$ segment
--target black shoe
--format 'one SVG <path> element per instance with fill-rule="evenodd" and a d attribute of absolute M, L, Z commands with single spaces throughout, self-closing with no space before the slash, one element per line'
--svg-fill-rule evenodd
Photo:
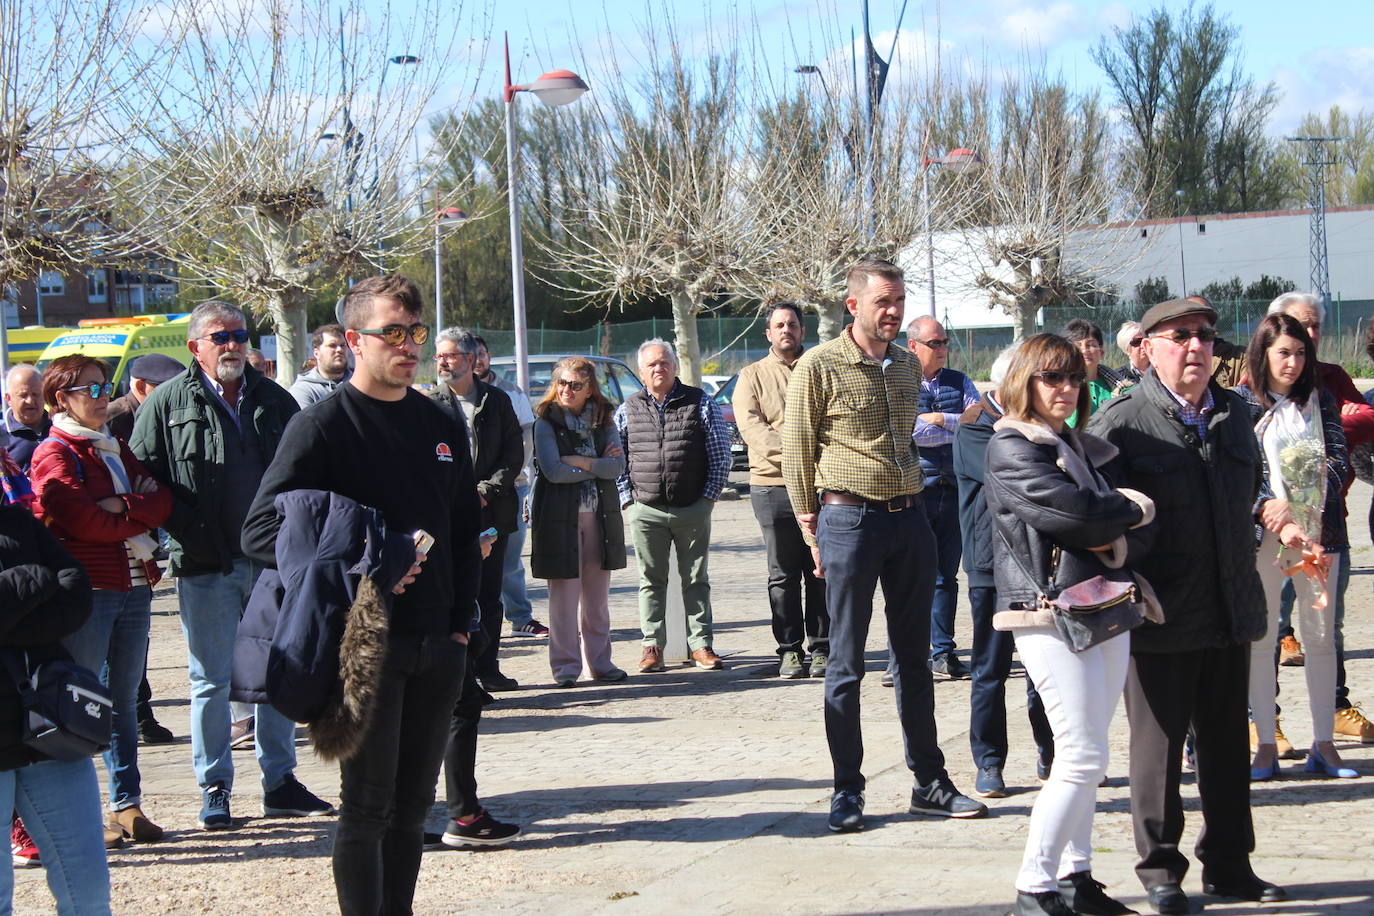
<path fill-rule="evenodd" d="M 863 809 L 865 802 L 864 793 L 852 790 L 836 790 L 832 796 L 828 827 L 833 832 L 855 832 L 864 829 Z"/>
<path fill-rule="evenodd" d="M 1006 788 L 1001 768 L 996 766 L 990 766 L 979 769 L 975 784 L 975 794 L 985 798 L 1001 798 L 1006 796 Z"/>
<path fill-rule="evenodd" d="M 497 698 L 487 691 L 479 686 L 478 688 L 478 700 L 483 707 L 489 706 L 497 702 Z"/>
<path fill-rule="evenodd" d="M 1058 884 L 1061 895 L 1074 912 L 1083 916 L 1136 916 L 1137 912 L 1105 894 L 1105 885 L 1095 880 L 1090 871 L 1074 872 L 1066 878 L 1060 878 Z"/>
<path fill-rule="evenodd" d="M 1034 893 L 1018 891 L 1014 916 L 1074 916 L 1075 912 L 1057 891 Z"/>
<path fill-rule="evenodd" d="M 498 672 L 490 676 L 480 678 L 482 686 L 488 691 L 493 693 L 497 692 L 512 691 L 518 689 L 519 685 L 518 681 Z"/>
<path fill-rule="evenodd" d="M 909 810 L 910 814 L 958 818 L 978 818 L 986 815 L 988 810 L 986 806 L 960 793 L 948 777 L 933 780 L 928 786 L 917 785 L 912 792 Z"/>
<path fill-rule="evenodd" d="M 1160 916 L 1181 916 L 1190 912 L 1190 901 L 1177 882 L 1170 882 L 1153 886 L 1147 889 L 1147 895 L 1150 903 Z"/>
<path fill-rule="evenodd" d="M 505 846 L 521 833 L 521 828 L 517 825 L 500 822 L 493 818 L 486 810 L 482 810 L 476 820 L 468 824 L 464 824 L 456 820 L 450 820 L 446 831 L 440 839 L 443 844 L 454 848 L 477 847 L 487 847 L 491 848 Z"/>
<path fill-rule="evenodd" d="M 138 726 L 141 742 L 145 744 L 154 744 L 169 743 L 175 740 L 174 734 L 167 728 L 159 723 L 155 719 L 149 718 L 140 721 Z"/>
<path fill-rule="evenodd" d="M 1213 882 L 1204 874 L 1203 889 L 1208 895 L 1263 902 L 1275 902 L 1287 900 L 1288 896 L 1283 888 L 1260 879 L 1252 874 L 1237 880 L 1225 880 Z"/>
<path fill-rule="evenodd" d="M 953 680 L 968 679 L 970 675 L 968 669 L 957 656 L 952 653 L 944 653 L 932 659 L 929 664 L 933 676 L 937 679 Z"/>
<path fill-rule="evenodd" d="M 894 677 L 891 670 L 885 670 L 880 679 L 881 686 L 889 688 L 894 688 Z"/>
<path fill-rule="evenodd" d="M 442 834 L 428 832 L 424 832 L 423 837 L 423 845 L 422 847 L 424 851 L 434 851 L 446 848 L 442 840 Z"/>
<path fill-rule="evenodd" d="M 1052 767 L 1052 758 L 1047 758 L 1043 756 L 1037 756 L 1036 771 L 1038 779 L 1042 782 L 1050 778 Z"/>

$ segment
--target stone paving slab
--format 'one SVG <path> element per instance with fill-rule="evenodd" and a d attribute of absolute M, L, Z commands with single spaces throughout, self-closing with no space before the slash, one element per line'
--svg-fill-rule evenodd
<path fill-rule="evenodd" d="M 497 817 L 523 824 L 524 835 L 507 849 L 426 853 L 416 899 L 416 913 L 894 913 L 993 916 L 1007 912 L 1035 789 L 1034 756 L 1019 678 L 1008 685 L 1011 755 L 1006 776 L 1014 794 L 991 802 L 991 818 L 956 823 L 907 815 L 910 777 L 903 763 L 892 693 L 878 685 L 886 638 L 881 613 L 874 618 L 863 690 L 869 829 L 842 837 L 826 831 L 830 770 L 820 713 L 820 681 L 781 681 L 765 673 L 775 656 L 768 621 L 762 541 L 746 499 L 717 504 L 711 562 L 718 649 L 729 669 L 712 673 L 687 667 L 569 690 L 553 689 L 544 640 L 510 637 L 503 642 L 503 668 L 523 685 L 486 710 L 477 770 L 484 801 Z M 111 853 L 115 912 L 227 914 L 335 912 L 329 857 L 333 821 L 259 818 L 260 792 L 251 751 L 237 752 L 236 830 L 209 834 L 194 825 L 200 802 L 190 764 L 185 648 L 172 591 L 160 588 L 155 598 L 150 676 L 159 718 L 180 737 L 171 745 L 141 748 L 146 811 L 169 831 L 166 841 Z M 1347 762 L 1368 775 L 1356 781 L 1313 780 L 1286 762 L 1284 779 L 1254 789 L 1258 874 L 1289 887 L 1294 901 L 1260 906 L 1203 898 L 1196 869 L 1184 886 L 1210 914 L 1374 914 L 1374 746 L 1343 745 Z M 1135 878 L 1125 770 L 1126 722 L 1120 710 L 1111 733 L 1113 757 L 1096 820 L 1095 874 L 1126 902 L 1144 903 Z M 1374 627 L 1369 544 L 1362 508 L 1351 514 L 1355 552 L 1346 619 L 1349 680 L 1356 700 L 1374 696 Z M 967 791 L 974 781 L 967 736 L 967 681 L 936 683 L 937 720 L 951 775 Z M 630 671 L 639 657 L 634 562 L 612 579 L 612 621 L 616 663 Z M 1310 739 L 1301 669 L 1281 668 L 1286 734 L 1301 747 Z M 316 760 L 300 732 L 298 777 L 318 793 L 337 800 L 338 768 Z M 48 913 L 54 909 L 40 870 L 16 874 L 16 913 Z M 1190 849 L 1199 823 L 1192 783 L 1184 787 Z M 966 605 L 961 604 L 956 634 L 962 652 L 970 644 Z M 1368 506 L 1371 490 L 1357 483 L 1350 505 Z M 537 616 L 546 603 L 542 587 L 534 592 Z M 442 808 L 435 805 L 431 826 L 443 824 Z"/>

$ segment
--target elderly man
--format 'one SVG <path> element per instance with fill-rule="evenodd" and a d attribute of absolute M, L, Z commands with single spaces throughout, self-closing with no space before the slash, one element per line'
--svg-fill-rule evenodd
<path fill-rule="evenodd" d="M 932 317 L 922 315 L 907 327 L 907 344 L 919 362 L 922 376 L 919 409 L 913 435 L 926 485 L 920 495 L 926 516 L 936 540 L 936 569 L 935 592 L 931 610 L 930 668 L 935 676 L 946 679 L 965 679 L 970 671 L 955 654 L 954 621 L 962 545 L 958 504 L 958 485 L 954 469 L 953 444 L 964 412 L 976 417 L 980 396 L 971 378 L 946 366 L 950 342 L 942 325 Z"/>
<path fill-rule="evenodd" d="M 1337 658 L 1337 687 L 1335 699 L 1335 734 L 1367 744 L 1374 743 L 1374 726 L 1350 700 L 1346 677 L 1343 625 L 1345 610 L 1344 596 L 1349 583 L 1349 546 L 1329 547 L 1327 552 L 1341 552 L 1336 581 L 1330 592 L 1333 609 L 1334 635 Z M 1317 367 L 1322 387 L 1336 399 L 1347 444 L 1351 448 L 1374 441 L 1374 408 L 1367 404 L 1347 372 L 1338 364 L 1318 361 Z M 1268 314 L 1286 313 L 1303 325 L 1312 340 L 1314 351 L 1319 349 L 1322 327 L 1326 314 L 1323 299 L 1311 293 L 1289 292 L 1279 296 L 1269 305 Z M 1291 584 L 1284 588 L 1279 635 L 1290 653 L 1301 651 L 1290 625 L 1293 591 Z M 1346 482 L 1341 498 L 1346 498 L 1352 478 Z"/>
<path fill-rule="evenodd" d="M 351 373 L 348 348 L 345 339 L 344 329 L 339 324 L 327 324 L 314 329 L 311 338 L 312 354 L 315 364 L 313 368 L 297 376 L 289 391 L 303 409 L 325 398 L 347 379 Z"/>
<path fill-rule="evenodd" d="M 808 351 L 797 363 L 789 385 L 783 443 L 783 471 L 793 509 L 811 550 L 817 574 L 827 579 L 827 603 L 831 621 L 831 653 L 825 681 L 824 721 L 835 776 L 828 828 L 840 832 L 863 830 L 864 788 L 859 690 L 875 589 L 881 583 L 886 604 L 889 644 L 896 664 L 894 682 L 908 768 L 916 775 L 909 811 L 914 814 L 964 818 L 985 815 L 987 807 L 959 793 L 948 776 L 936 732 L 932 675 L 926 661 L 934 580 L 935 543 L 919 497 L 924 478 L 909 431 L 915 427 L 921 388 L 920 364 L 910 352 L 892 343 L 901 331 L 906 295 L 902 270 L 884 260 L 864 260 L 848 271 L 846 305 L 855 322 L 836 338 Z"/>
<path fill-rule="evenodd" d="M 1116 374 L 1127 384 L 1138 384 L 1149 367 L 1149 360 L 1143 347 L 1144 339 L 1141 333 L 1139 322 L 1127 321 L 1120 326 L 1116 336 L 1117 347 L 1127 356 L 1127 364 L 1116 370 Z"/>
<path fill-rule="evenodd" d="M 4 448 L 24 472 L 28 473 L 33 451 L 39 442 L 46 438 L 52 424 L 43 404 L 42 391 L 42 374 L 30 364 L 21 364 L 12 367 L 6 376 L 4 397 L 5 405 L 3 429 L 0 429 L 0 448 Z"/>
<path fill-rule="evenodd" d="M 112 434 L 127 441 L 131 438 L 137 413 L 140 407 L 158 386 L 184 372 L 186 367 L 175 359 L 162 354 L 154 353 L 138 357 L 131 362 L 129 367 L 130 387 L 128 393 L 110 402 L 107 418 L 107 426 Z"/>
<path fill-rule="evenodd" d="M 626 459 L 626 472 L 616 480 L 621 504 L 627 515 L 640 572 L 639 594 L 643 649 L 638 668 L 642 672 L 664 671 L 665 622 L 670 551 L 676 552 L 688 625 L 688 644 L 693 662 L 706 670 L 719 670 L 724 666 L 713 649 L 712 620 L 708 566 L 712 509 L 728 478 L 731 461 L 729 444 L 718 405 L 700 389 L 683 384 L 677 377 L 677 360 L 671 345 L 660 339 L 652 339 L 640 345 L 636 361 L 645 389 L 631 396 L 615 411 L 615 420 Z"/>
<path fill-rule="evenodd" d="M 235 773 L 230 746 L 230 688 L 233 647 L 238 625 L 262 566 L 244 555 L 240 539 L 249 508 L 286 427 L 299 408 L 287 392 L 247 364 L 245 352 L 249 337 L 242 311 L 214 300 L 194 308 L 187 325 L 192 364 L 178 376 L 156 387 L 138 411 L 130 447 L 155 478 L 173 491 L 174 505 L 165 527 L 170 537 L 170 569 L 176 580 L 182 626 L 188 646 L 188 672 L 191 683 L 191 733 L 194 770 L 203 796 L 198 822 L 208 831 L 233 827 L 229 804 Z M 263 812 L 265 816 L 301 816 L 333 813 L 333 806 L 312 794 L 295 779 L 295 724 L 271 707 L 256 706 L 256 754 L 262 774 Z"/>
<path fill-rule="evenodd" d="M 1166 619 L 1163 624 L 1146 623 L 1132 633 L 1132 660 L 1124 691 L 1130 731 L 1131 810 L 1139 862 L 1135 868 L 1153 906 L 1161 914 L 1187 914 L 1191 906 L 1180 886 L 1190 864 L 1179 846 L 1184 823 L 1179 787 L 1184 742 L 1190 728 L 1194 736 L 1197 783 L 1204 823 L 1196 848 L 1207 894 L 1263 901 L 1286 899 L 1285 891 L 1256 877 L 1248 860 L 1255 844 L 1250 805 L 1246 717 L 1250 643 L 1265 633 L 1265 606 L 1255 558 L 1254 513 L 1263 482 L 1261 458 L 1245 400 L 1211 380 L 1216 313 L 1209 305 L 1186 299 L 1163 302 L 1149 309 L 1140 321 L 1152 369 L 1139 384 L 1103 405 L 1089 429 L 1118 447 L 1124 484 L 1142 491 L 1156 503 L 1156 523 L 1133 536 L 1154 538 L 1137 570 L 1154 585 Z"/>
<path fill-rule="evenodd" d="M 750 467 L 750 502 L 766 543 L 768 570 L 768 589 L 774 637 L 778 646 L 780 678 L 793 679 L 808 676 L 802 657 L 804 638 L 810 640 L 810 677 L 823 677 L 829 652 L 829 618 L 825 603 L 825 582 L 815 575 L 809 550 L 798 527 L 782 473 L 782 431 L 784 427 L 787 386 L 796 362 L 803 352 L 803 328 L 800 308 L 790 301 L 771 305 L 766 315 L 765 335 L 771 346 L 767 356 L 741 369 L 732 401 L 739 430 L 748 447 Z"/>

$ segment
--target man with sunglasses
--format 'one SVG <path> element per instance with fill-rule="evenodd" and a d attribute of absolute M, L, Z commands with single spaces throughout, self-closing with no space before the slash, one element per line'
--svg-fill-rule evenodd
<path fill-rule="evenodd" d="M 433 799 L 450 720 L 463 680 L 479 575 L 480 506 L 466 436 L 454 416 L 411 387 L 430 331 L 420 320 L 422 304 L 416 284 L 400 275 L 364 279 L 350 288 L 341 305 L 345 337 L 355 359 L 355 372 L 332 395 L 306 409 L 292 422 L 264 479 L 244 530 L 243 543 L 251 555 L 271 562 L 283 520 L 276 497 L 294 490 L 321 490 L 342 495 L 379 511 L 388 532 L 426 532 L 434 539 L 427 553 L 417 545 L 416 564 L 389 597 L 386 653 L 375 686 L 375 707 L 355 753 L 340 762 L 340 786 L 344 804 L 333 843 L 332 863 L 339 908 L 343 914 L 409 913 L 420 866 L 424 821 Z M 355 661 L 367 664 L 364 650 Z"/>
<path fill-rule="evenodd" d="M 1149 368 L 1149 360 L 1143 348 L 1144 341 L 1139 322 L 1127 321 L 1120 326 L 1116 336 L 1117 347 L 1127 356 L 1127 364 L 1115 371 L 1122 381 L 1131 385 L 1139 383 L 1144 374 Z"/>
<path fill-rule="evenodd" d="M 1242 397 L 1211 380 L 1216 313 L 1205 301 L 1182 299 L 1156 304 L 1141 318 L 1143 345 L 1153 368 L 1136 386 L 1102 405 L 1088 430 L 1117 446 L 1122 484 L 1140 490 L 1156 502 L 1156 522 L 1127 535 L 1144 540 L 1138 572 L 1153 585 L 1165 617 L 1164 624 L 1146 623 L 1132 632 L 1132 660 L 1124 691 L 1130 734 L 1131 811 L 1138 854 L 1137 875 L 1160 914 L 1189 913 L 1190 904 L 1180 885 L 1190 864 L 1179 846 L 1185 821 L 1179 788 L 1183 745 L 1190 726 L 1194 736 L 1196 774 L 1204 825 L 1195 850 L 1203 865 L 1203 888 L 1208 894 L 1260 901 L 1285 900 L 1285 891 L 1255 876 L 1248 857 L 1255 847 L 1250 802 L 1247 720 L 1249 644 L 1266 630 L 1266 609 L 1255 560 L 1255 513 L 1267 494 L 1249 409 Z"/>
<path fill-rule="evenodd" d="M 212 301 L 199 304 L 189 317 L 188 346 L 193 358 L 188 369 L 154 388 L 137 412 L 130 446 L 154 477 L 173 492 L 173 509 L 164 527 L 170 537 L 170 569 L 176 580 L 182 626 L 188 645 L 193 763 L 203 799 L 198 821 L 207 831 L 233 827 L 229 803 L 234 781 L 229 697 L 233 648 L 237 629 L 262 565 L 246 557 L 239 541 L 250 504 L 298 405 L 288 392 L 247 364 L 248 333 L 244 313 L 228 304 Z M 256 755 L 262 774 L 264 816 L 307 816 L 333 813 L 333 806 L 315 796 L 295 779 L 295 724 L 267 704 L 255 707 Z"/>

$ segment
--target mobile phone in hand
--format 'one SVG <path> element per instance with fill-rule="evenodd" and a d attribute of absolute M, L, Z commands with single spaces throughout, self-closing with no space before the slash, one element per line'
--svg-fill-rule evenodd
<path fill-rule="evenodd" d="M 412 534 L 414 540 L 417 553 L 428 555 L 435 542 L 435 537 L 423 529 L 419 529 Z"/>
<path fill-rule="evenodd" d="M 486 529 L 479 533 L 479 539 L 494 540 L 498 535 L 497 529 L 493 526 Z"/>

